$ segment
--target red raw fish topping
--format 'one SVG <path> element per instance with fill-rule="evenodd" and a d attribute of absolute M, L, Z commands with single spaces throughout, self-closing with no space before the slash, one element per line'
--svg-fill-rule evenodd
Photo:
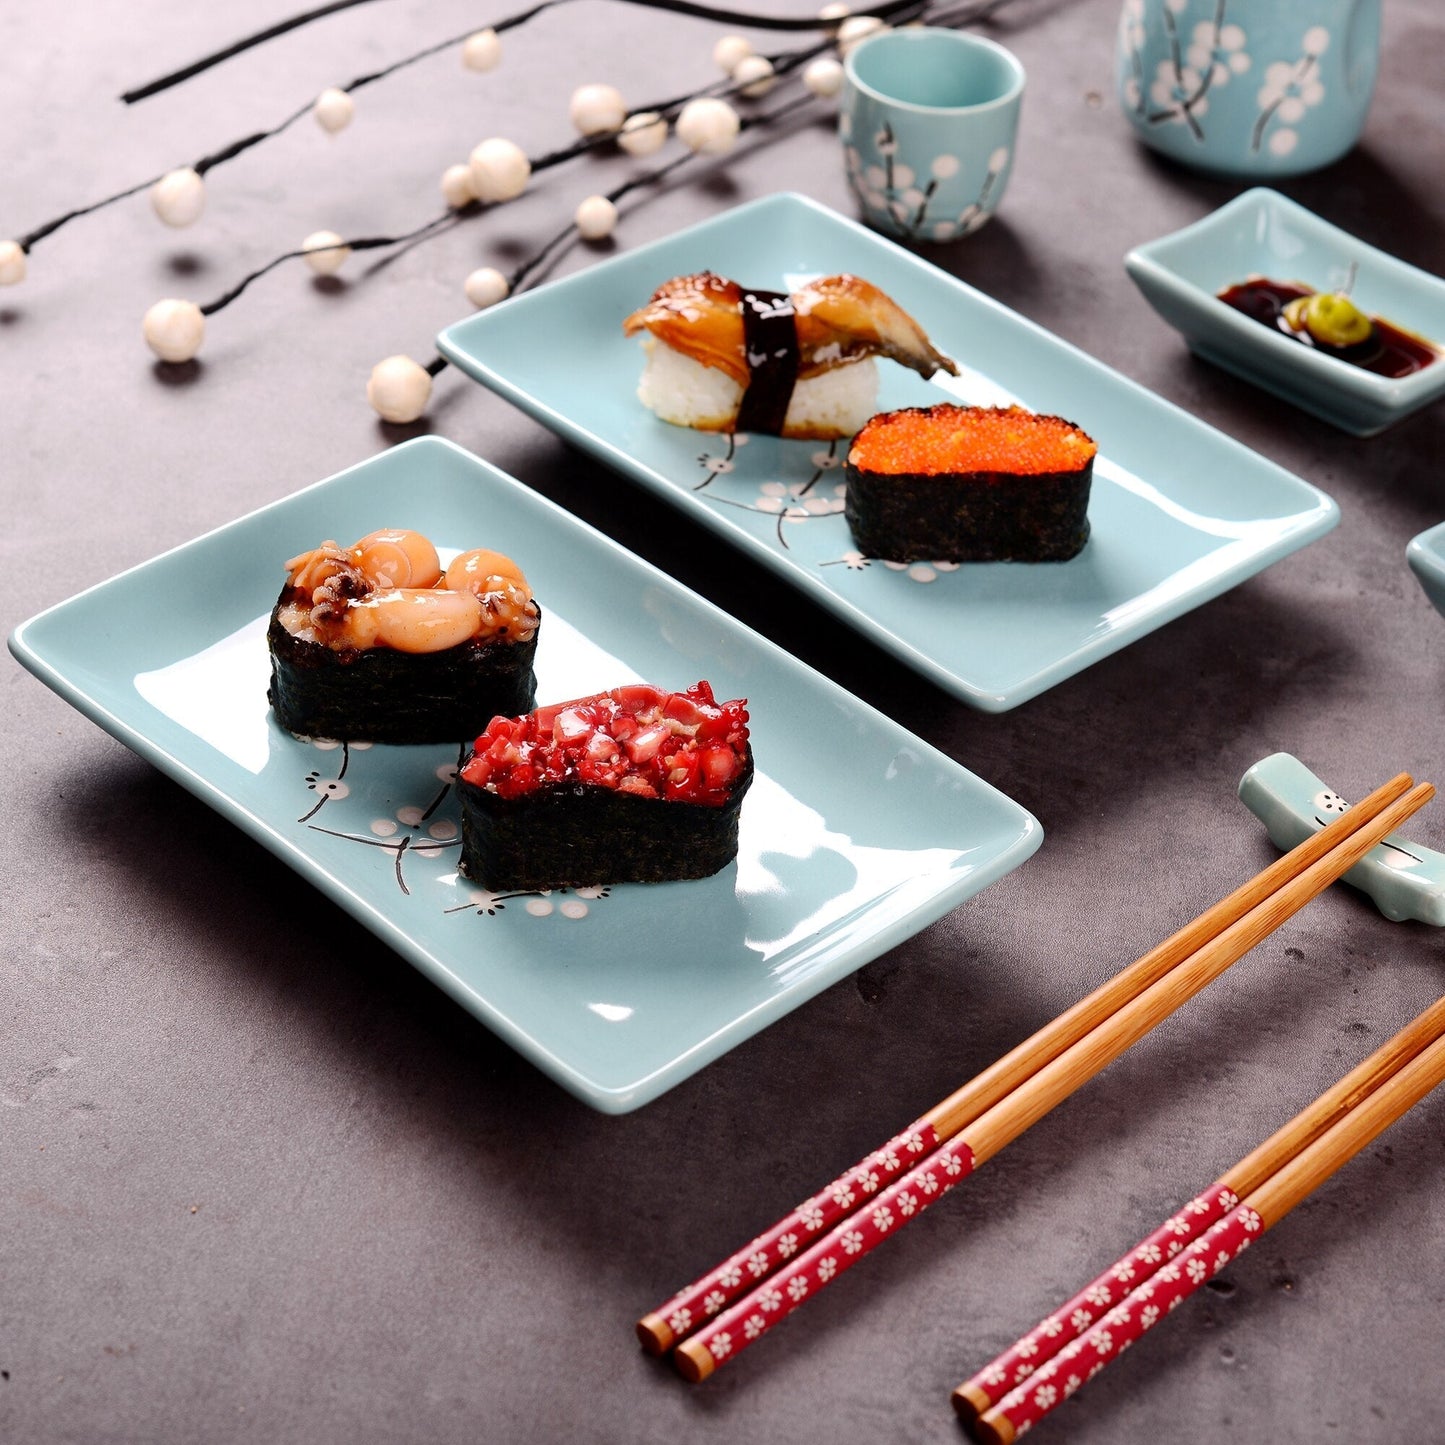
<path fill-rule="evenodd" d="M 710 684 L 703 681 L 677 694 L 646 684 L 628 685 L 589 697 L 543 707 L 521 717 L 495 717 L 477 740 L 460 776 L 505 798 L 524 796 L 552 783 L 582 783 L 654 798 L 713 806 L 725 805 L 746 764 L 748 733 L 745 699 L 716 703 Z"/>

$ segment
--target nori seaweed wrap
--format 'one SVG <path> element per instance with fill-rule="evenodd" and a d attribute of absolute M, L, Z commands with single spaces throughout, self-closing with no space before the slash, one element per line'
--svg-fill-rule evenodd
<path fill-rule="evenodd" d="M 710 876 L 736 857 L 741 804 L 754 774 L 743 702 L 716 703 L 706 682 L 680 694 L 640 684 L 538 710 L 527 717 L 494 718 L 459 775 L 458 788 L 462 811 L 462 872 L 481 886 L 494 890 L 531 890 L 628 882 L 657 882 Z"/>
<path fill-rule="evenodd" d="M 1087 511 L 1096 445 L 1080 428 L 1062 418 L 1036 415 L 1021 408 L 985 408 L 942 404 L 927 408 L 907 408 L 874 416 L 856 436 L 847 456 L 845 515 L 856 543 L 864 555 L 898 561 L 1050 561 L 1071 559 L 1083 548 L 1089 533 Z"/>
<path fill-rule="evenodd" d="M 527 641 L 472 641 L 435 653 L 404 653 L 388 647 L 338 649 L 297 638 L 278 619 L 279 603 L 267 632 L 273 670 L 267 696 L 281 726 L 299 736 L 399 744 L 459 742 L 473 735 L 480 719 L 528 710 L 536 700 L 534 664 L 538 630 Z"/>

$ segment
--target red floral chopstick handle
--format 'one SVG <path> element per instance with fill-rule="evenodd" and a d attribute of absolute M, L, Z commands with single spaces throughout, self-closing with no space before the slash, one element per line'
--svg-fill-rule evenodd
<path fill-rule="evenodd" d="M 848 1215 L 937 1147 L 938 1138 L 932 1124 L 921 1118 L 792 1211 L 766 1231 L 639 1322 L 638 1331 L 644 1345 L 660 1353 L 689 1334 L 786 1263 L 829 1228 Z"/>
<path fill-rule="evenodd" d="M 1011 1440 L 1024 1432 L 1096 1374 L 1249 1246 L 1265 1227 L 1258 1212 L 1246 1204 L 1234 1209 L 1174 1258 L 1166 1262 L 1083 1336 L 1073 1341 L 980 1419 L 987 1439 Z"/>
<path fill-rule="evenodd" d="M 807 1299 L 860 1260 L 903 1223 L 948 1192 L 973 1171 L 974 1152 L 962 1138 L 955 1138 L 880 1192 L 874 1198 L 793 1259 L 741 1301 L 717 1317 L 678 1348 L 678 1366 L 689 1378 L 701 1379 L 763 1335 Z"/>
<path fill-rule="evenodd" d="M 1217 1182 L 1190 1201 L 1130 1251 L 1008 1349 L 958 1388 L 980 1413 L 1000 1401 L 1093 1324 L 1166 1261 L 1171 1260 L 1240 1201 L 1228 1186 Z"/>

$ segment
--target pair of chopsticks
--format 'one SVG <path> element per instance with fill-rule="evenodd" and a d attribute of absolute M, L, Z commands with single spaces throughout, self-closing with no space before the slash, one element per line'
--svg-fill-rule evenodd
<path fill-rule="evenodd" d="M 1080 1087 L 1341 875 L 1434 795 L 1434 789 L 1400 774 L 1171 936 L 935 1106 L 885 1145 L 783 1217 L 772 1227 L 638 1322 L 636 1331 L 645 1349 L 657 1355 L 670 1351 L 683 1376 L 697 1382 L 752 1343 Z"/>
<path fill-rule="evenodd" d="M 953 1405 L 977 1438 L 991 1445 L 1009 1445 L 1213 1276 L 1396 1119 L 1445 1079 L 1445 1001 L 1443 997 L 1026 1335 L 953 1392 Z"/>

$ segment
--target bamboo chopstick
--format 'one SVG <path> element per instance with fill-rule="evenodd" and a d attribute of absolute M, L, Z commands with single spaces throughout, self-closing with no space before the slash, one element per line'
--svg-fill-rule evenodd
<path fill-rule="evenodd" d="M 997 1405 L 972 1422 L 973 1434 L 988 1445 L 1007 1445 L 1061 1402 L 1214 1275 L 1445 1078 L 1445 1037 L 1427 1047 L 1319 1137 L 1299 1152 L 1173 1260 L 1168 1261 L 1095 1324 Z"/>
<path fill-rule="evenodd" d="M 706 1322 L 673 1352 L 677 1367 L 689 1380 L 700 1381 L 763 1335 L 798 1306 L 869 1252 L 898 1225 L 919 1213 L 1099 1071 L 1362 858 L 1374 846 L 1435 794 L 1431 784 L 1419 784 L 1356 830 L 1252 908 L 1044 1066 L 861 1208 L 786 1262 L 741 1299 Z"/>
<path fill-rule="evenodd" d="M 952 1400 L 959 1415 L 969 1421 L 992 1409 L 1042 1370 L 1044 1366 L 1153 1274 L 1160 1264 L 1172 1259 L 1269 1178 L 1445 1032 L 1445 1001 L 1442 997 L 1258 1147 L 1180 1209 L 1173 1216 L 1000 1355 L 953 1391 Z"/>
<path fill-rule="evenodd" d="M 662 1354 L 793 1258 L 805 1242 L 813 1240 L 974 1120 L 1196 950 L 1326 854 L 1344 838 L 1367 825 L 1411 787 L 1411 777 L 1401 773 L 1280 858 L 1028 1038 L 901 1131 L 897 1136 L 784 1216 L 781 1220 L 637 1322 L 640 1343 L 651 1353 Z"/>

